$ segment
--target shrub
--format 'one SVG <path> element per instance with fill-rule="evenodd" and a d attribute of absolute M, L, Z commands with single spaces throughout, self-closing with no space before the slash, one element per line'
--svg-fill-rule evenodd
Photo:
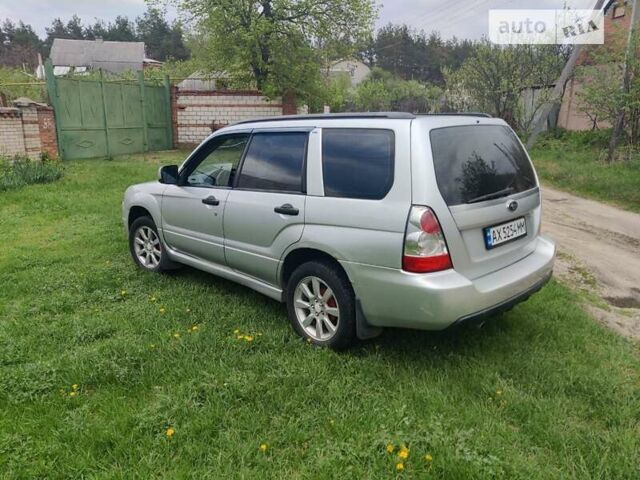
<path fill-rule="evenodd" d="M 608 147 L 611 134 L 611 129 L 602 129 L 586 131 L 569 131 L 561 128 L 557 128 L 544 133 L 538 140 L 539 145 L 549 144 L 549 140 L 559 140 L 566 146 L 573 148 L 582 148 L 587 147 L 605 149 Z"/>
<path fill-rule="evenodd" d="M 18 156 L 12 158 L 0 158 L 0 191 L 4 191 L 21 187 L 32 184 L 55 182 L 63 176 L 64 170 L 60 162 L 44 158 L 40 161 L 34 161 L 26 157 Z"/>

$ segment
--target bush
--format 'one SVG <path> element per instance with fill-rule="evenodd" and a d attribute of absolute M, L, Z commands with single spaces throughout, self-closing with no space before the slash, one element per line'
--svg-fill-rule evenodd
<path fill-rule="evenodd" d="M 541 135 L 538 141 L 538 146 L 547 145 L 554 140 L 559 140 L 566 146 L 576 148 L 582 148 L 587 147 L 603 149 L 609 148 L 608 147 L 611 136 L 611 129 L 604 129 L 585 131 L 570 131 L 560 128 L 556 128 Z"/>
<path fill-rule="evenodd" d="M 50 183 L 59 179 L 63 176 L 64 170 L 62 166 L 59 162 L 44 158 L 40 161 L 34 161 L 26 157 L 17 156 L 13 158 L 0 158 L 0 191 L 4 191 L 21 187 L 32 184 Z"/>

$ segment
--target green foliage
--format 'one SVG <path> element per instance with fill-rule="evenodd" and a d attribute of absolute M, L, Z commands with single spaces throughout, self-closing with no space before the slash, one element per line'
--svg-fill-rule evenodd
<path fill-rule="evenodd" d="M 442 71 L 446 68 L 455 69 L 459 68 L 463 61 L 473 52 L 475 45 L 473 41 L 453 39 L 443 40 L 436 31 L 428 34 L 422 31 L 418 33 L 412 30 L 406 25 L 397 25 L 389 24 L 378 30 L 375 38 L 370 39 L 369 43 L 360 55 L 371 64 L 388 71 L 400 78 L 406 80 L 416 80 L 421 82 L 443 86 L 444 80 Z"/>
<path fill-rule="evenodd" d="M 605 162 L 611 129 L 582 132 L 570 132 L 558 129 L 541 135 L 530 153 L 539 175 L 542 181 L 560 189 L 601 201 L 608 202 L 632 211 L 640 212 L 640 150 L 629 146 L 619 148 L 619 153 L 627 156 L 626 161 L 610 163 Z"/>
<path fill-rule="evenodd" d="M 619 28 L 610 32 L 612 40 L 609 45 L 596 48 L 591 52 L 587 63 L 576 68 L 576 76 L 581 84 L 581 89 L 577 90 L 577 94 L 582 112 L 588 116 L 593 123 L 594 128 L 598 128 L 601 123 L 615 124 L 616 119 L 620 113 L 624 113 L 624 122 L 623 126 L 628 140 L 633 144 L 638 144 L 640 140 L 640 30 L 636 27 L 631 37 L 630 52 L 637 52 L 628 56 L 627 66 L 628 80 L 623 89 L 623 84 L 627 42 L 629 37 L 626 29 Z"/>
<path fill-rule="evenodd" d="M 391 107 L 391 94 L 384 82 L 381 80 L 372 79 L 361 83 L 355 88 L 354 103 L 355 109 L 358 111 L 388 111 Z"/>
<path fill-rule="evenodd" d="M 524 136 L 529 133 L 534 117 L 542 106 L 552 100 L 552 88 L 548 88 L 556 81 L 566 61 L 566 48 L 554 45 L 517 45 L 501 46 L 492 44 L 487 40 L 479 43 L 472 54 L 455 73 L 448 72 L 447 97 L 452 105 L 472 106 L 472 110 L 482 111 L 503 119 Z M 544 87 L 534 99 L 534 105 L 530 106 L 523 104 L 523 94 L 527 91 L 538 87 Z"/>
<path fill-rule="evenodd" d="M 30 25 L 26 25 L 21 20 L 17 25 L 7 18 L 0 26 L 0 65 L 7 67 L 23 67 L 34 68 L 37 64 L 38 59 L 37 54 L 41 49 L 42 43 L 38 36 Z"/>
<path fill-rule="evenodd" d="M 385 479 L 398 477 L 425 479 L 637 479 L 640 438 L 638 434 L 638 390 L 640 371 L 637 346 L 599 325 L 579 306 L 579 299 L 556 281 L 506 314 L 487 320 L 483 328 L 461 328 L 446 332 L 385 331 L 382 336 L 341 354 L 317 348 L 295 337 L 286 319 L 284 306 L 244 287 L 188 267 L 165 276 L 143 272 L 133 266 L 120 220 L 122 195 L 128 185 L 154 179 L 159 165 L 181 163 L 189 152 L 169 152 L 114 159 L 69 162 L 62 181 L 0 194 L 0 439 L 0 476 L 10 479 L 55 478 Z M 403 473 L 396 475 L 397 454 L 386 454 L 385 445 L 405 443 L 411 452 Z M 253 334 L 251 342 L 236 337 Z"/>
<path fill-rule="evenodd" d="M 13 158 L 0 158 L 0 191 L 4 191 L 18 188 L 33 184 L 38 184 L 54 182 L 63 176 L 64 170 L 60 162 L 44 158 L 40 161 L 35 161 L 25 157 L 18 156 Z"/>
<path fill-rule="evenodd" d="M 568 150 L 581 149 L 585 147 L 590 147 L 604 149 L 608 147 L 611 131 L 611 129 L 603 129 L 587 131 L 571 131 L 561 128 L 557 128 L 541 134 L 536 144 L 536 147 L 542 147 L 546 145 L 553 146 L 557 146 L 561 144 L 565 145 Z"/>
<path fill-rule="evenodd" d="M 326 103 L 330 106 L 332 112 L 353 111 L 405 111 L 417 113 L 430 113 L 439 111 L 442 90 L 438 87 L 413 80 L 407 81 L 379 68 L 374 68 L 369 78 L 352 88 L 348 78 L 340 76 L 330 79 L 325 92 Z"/>
<path fill-rule="evenodd" d="M 46 87 L 41 82 L 37 81 L 31 76 L 27 74 L 21 69 L 4 67 L 0 66 L 0 92 L 6 99 L 9 102 L 19 97 L 27 97 L 37 102 L 46 102 Z"/>
<path fill-rule="evenodd" d="M 317 95 L 322 87 L 320 73 L 321 68 L 336 52 L 336 45 L 340 45 L 340 52 L 345 55 L 354 50 L 359 43 L 371 30 L 374 17 L 374 6 L 372 0 L 327 0 L 320 2 L 313 0 L 265 0 L 258 2 L 251 0 L 173 0 L 179 8 L 194 18 L 194 36 L 192 50 L 203 66 L 202 70 L 210 72 L 224 72 L 233 82 L 250 83 L 270 96 L 294 91 L 302 101 Z"/>

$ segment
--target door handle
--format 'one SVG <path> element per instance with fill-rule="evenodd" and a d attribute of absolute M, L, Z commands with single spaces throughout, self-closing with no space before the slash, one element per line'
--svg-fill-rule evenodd
<path fill-rule="evenodd" d="M 220 204 L 220 201 L 215 198 L 215 196 L 210 196 L 202 200 L 202 203 L 208 205 L 216 206 Z"/>
<path fill-rule="evenodd" d="M 299 214 L 299 210 L 291 205 L 287 203 L 279 207 L 274 208 L 274 212 L 285 215 L 296 216 Z"/>

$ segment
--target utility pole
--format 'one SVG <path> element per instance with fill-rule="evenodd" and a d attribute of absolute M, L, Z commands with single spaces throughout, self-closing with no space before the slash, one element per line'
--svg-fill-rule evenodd
<path fill-rule="evenodd" d="M 633 57 L 636 53 L 637 47 L 636 37 L 637 25 L 640 20 L 640 10 L 638 7 L 638 0 L 633 0 L 631 19 L 623 69 L 623 78 L 621 88 L 623 94 L 629 94 L 631 85 L 631 74 L 630 63 Z M 623 132 L 625 120 L 625 112 L 622 106 L 620 108 L 613 129 L 608 151 L 607 162 L 610 163 L 614 162 L 615 153 L 620 137 Z"/>

